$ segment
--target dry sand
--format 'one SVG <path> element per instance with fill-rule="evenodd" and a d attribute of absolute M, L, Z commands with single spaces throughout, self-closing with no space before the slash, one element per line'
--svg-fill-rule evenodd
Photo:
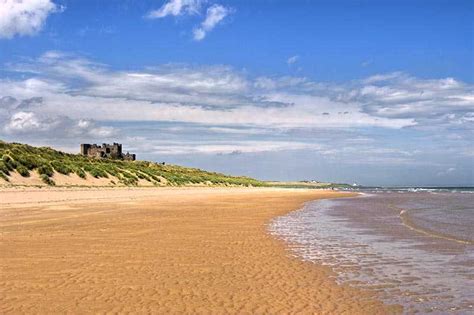
<path fill-rule="evenodd" d="M 266 314 L 270 313 L 383 314 L 400 311 L 399 307 L 386 307 L 367 292 L 345 286 L 339 286 L 330 278 L 331 272 L 327 268 L 298 260 L 290 255 L 283 242 L 276 240 L 266 232 L 266 225 L 274 217 L 301 207 L 303 202 L 317 198 L 338 197 L 341 193 L 302 190 L 221 188 L 149 189 L 117 189 L 49 190 L 13 189 L 0 191 L 0 314 L 33 313 L 41 314 L 64 313 L 213 313 Z"/>

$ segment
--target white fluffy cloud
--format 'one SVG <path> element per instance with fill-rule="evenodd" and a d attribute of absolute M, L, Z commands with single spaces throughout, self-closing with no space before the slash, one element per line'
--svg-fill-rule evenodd
<path fill-rule="evenodd" d="M 43 111 L 43 98 L 36 97 L 20 100 L 10 96 L 5 97 L 0 97 L 0 124 L 2 127 L 0 131 L 8 135 L 28 135 L 36 137 L 72 137 L 85 136 L 95 138 L 108 138 L 118 134 L 119 130 L 113 127 L 99 125 L 92 119 L 72 119 L 64 115 L 58 115 L 54 113 L 48 113 Z"/>
<path fill-rule="evenodd" d="M 294 150 L 316 151 L 326 159 L 344 158 L 348 161 L 363 161 L 371 163 L 411 164 L 417 157 L 416 149 L 421 145 L 419 141 L 406 148 L 390 147 L 384 140 L 375 145 L 366 130 L 384 130 L 384 132 L 404 133 L 426 128 L 438 128 L 435 134 L 451 144 L 447 148 L 456 148 L 459 156 L 465 153 L 469 136 L 474 128 L 474 102 L 472 85 L 450 78 L 430 80 L 417 78 L 401 73 L 377 75 L 366 79 L 337 84 L 313 81 L 303 77 L 262 77 L 254 78 L 226 66 L 202 66 L 168 65 L 137 71 L 114 70 L 86 59 L 57 52 L 48 52 L 37 59 L 19 64 L 11 64 L 8 70 L 22 74 L 0 80 L 0 138 L 40 139 L 44 143 L 45 139 L 66 139 L 63 144 L 72 147 L 81 139 L 85 141 L 119 140 L 135 151 L 158 155 L 215 154 L 248 154 Z M 140 141 L 122 139 L 124 135 L 144 138 L 140 148 L 134 148 Z M 370 158 L 354 159 L 365 151 Z M 420 142 L 430 145 L 433 140 Z M 381 145 L 385 150 L 377 150 Z"/>
<path fill-rule="evenodd" d="M 5 125 L 4 130 L 8 133 L 14 133 L 18 132 L 20 133 L 41 131 L 47 129 L 48 125 L 40 122 L 34 113 L 30 112 L 17 112 L 11 116 L 10 121 Z"/>
<path fill-rule="evenodd" d="M 151 19 L 162 18 L 169 16 L 174 16 L 174 17 L 190 15 L 200 15 L 203 4 L 207 2 L 204 0 L 170 0 L 157 10 L 153 10 L 147 13 L 146 17 Z M 214 4 L 207 8 L 204 20 L 197 26 L 193 30 L 193 36 L 194 40 L 199 41 L 203 40 L 209 32 L 213 30 L 223 19 L 234 11 L 233 9 L 218 4 Z"/>
<path fill-rule="evenodd" d="M 78 119 L 93 118 L 99 120 L 138 121 L 169 121 L 204 124 L 239 125 L 245 126 L 291 128 L 307 127 L 315 128 L 360 127 L 373 126 L 395 128 L 413 125 L 414 121 L 410 117 L 402 118 L 377 117 L 361 111 L 361 105 L 356 102 L 344 102 L 336 99 L 326 90 L 321 89 L 317 84 L 303 80 L 282 79 L 278 81 L 259 78 L 258 83 L 227 67 L 165 67 L 153 70 L 138 72 L 111 71 L 104 67 L 80 58 L 72 58 L 56 53 L 48 53 L 32 63 L 20 65 L 16 69 L 23 72 L 41 73 L 45 76 L 16 81 L 3 80 L 0 89 L 0 95 L 24 99 L 41 96 L 44 101 L 40 108 L 43 113 L 56 114 Z M 266 82 L 266 89 L 260 88 L 262 80 Z"/>
<path fill-rule="evenodd" d="M 201 23 L 199 27 L 195 28 L 193 31 L 194 39 L 198 41 L 202 40 L 206 37 L 207 33 L 214 29 L 224 18 L 232 12 L 232 10 L 221 5 L 215 4 L 210 7 L 207 10 L 206 16 L 205 20 Z"/>
<path fill-rule="evenodd" d="M 185 14 L 190 15 L 199 14 L 203 0 L 171 0 L 167 2 L 159 9 L 150 11 L 147 15 L 148 18 L 163 18 L 170 15 L 173 16 L 177 16 Z"/>
<path fill-rule="evenodd" d="M 372 76 L 364 80 L 360 86 L 345 93 L 341 98 L 349 102 L 359 102 L 363 112 L 375 117 L 404 119 L 409 118 L 414 119 L 418 125 L 439 128 L 443 126 L 455 126 L 463 128 L 474 128 L 471 118 L 474 114 L 474 86 L 451 78 L 435 79 L 420 79 L 398 72 L 389 74 Z"/>
<path fill-rule="evenodd" d="M 10 70 L 21 72 L 26 75 L 26 79 L 11 80 L 3 79 L 0 86 L 0 97 L 11 97 L 32 102 L 41 98 L 41 103 L 36 102 L 37 109 L 45 113 L 60 115 L 77 119 L 87 119 L 129 121 L 169 121 L 215 125 L 235 125 L 271 128 L 329 128 L 374 127 L 396 128 L 437 124 L 441 125 L 472 126 L 473 121 L 474 95 L 472 86 L 451 78 L 431 80 L 415 78 L 401 73 L 375 76 L 348 84 L 331 84 L 311 81 L 305 78 L 286 77 L 276 78 L 263 77 L 252 79 L 228 67 L 222 66 L 195 67 L 179 66 L 165 66 L 136 72 L 113 71 L 104 66 L 85 59 L 66 55 L 58 52 L 48 52 L 33 62 L 11 66 Z M 28 73 L 34 74 L 30 79 Z"/>
<path fill-rule="evenodd" d="M 8 39 L 16 36 L 33 35 L 41 30 L 47 18 L 50 14 L 62 9 L 55 4 L 50 0 L 0 0 L 0 38 L 4 38 Z"/>
<path fill-rule="evenodd" d="M 405 176 L 403 170 L 409 169 L 418 174 L 432 174 L 436 179 L 461 177 L 462 183 L 473 183 L 468 174 L 472 167 L 472 134 L 474 130 L 474 85 L 453 78 L 423 79 L 403 73 L 378 74 L 365 79 L 336 83 L 315 81 L 302 77 L 254 77 L 226 66 L 165 65 L 132 71 L 117 70 L 84 58 L 53 51 L 34 59 L 7 65 L 5 73 L 13 75 L 0 78 L 0 139 L 42 145 L 52 145 L 76 153 L 78 142 L 119 142 L 142 158 L 226 171 L 233 170 L 237 174 L 260 176 L 274 175 L 275 167 L 293 173 L 301 166 L 301 171 L 297 177 L 307 178 L 309 169 L 317 172 L 313 177 L 333 176 L 333 169 L 339 170 L 342 176 L 354 169 L 366 167 L 360 174 L 373 174 L 374 167 L 387 177 Z M 456 168 L 453 176 L 436 176 L 440 171 Z M 274 165 L 266 174 L 267 165 Z"/>
<path fill-rule="evenodd" d="M 108 126 L 98 126 L 93 120 L 74 120 L 64 116 L 44 115 L 38 114 L 34 112 L 29 112 L 21 111 L 19 112 L 15 112 L 5 123 L 3 130 L 7 135 L 20 135 L 24 134 L 43 137 L 48 136 L 65 138 L 63 137 L 81 137 L 86 136 L 95 139 L 101 139 L 108 138 L 118 135 L 118 129 Z"/>

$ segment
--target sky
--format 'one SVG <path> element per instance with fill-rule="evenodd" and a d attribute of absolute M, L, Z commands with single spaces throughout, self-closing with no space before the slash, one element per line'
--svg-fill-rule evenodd
<path fill-rule="evenodd" d="M 0 139 L 52 147 L 69 152 L 78 152 L 80 143 L 119 142 L 139 158 L 270 180 L 311 180 L 391 186 L 396 185 L 453 186 L 474 185 L 474 2 L 457 0 L 298 1 L 124 0 L 104 1 L 80 0 L 0 0 Z"/>

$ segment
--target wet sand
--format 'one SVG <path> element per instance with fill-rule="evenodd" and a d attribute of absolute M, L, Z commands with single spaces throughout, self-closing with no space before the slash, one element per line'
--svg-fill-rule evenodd
<path fill-rule="evenodd" d="M 189 188 L 50 190 L 0 190 L 0 314 L 25 313 L 49 314 L 54 313 L 114 313 L 121 312 L 144 313 L 254 313 L 384 314 L 400 312 L 400 308 L 385 306 L 368 292 L 335 284 L 329 269 L 291 257 L 286 245 L 267 233 L 267 225 L 272 218 L 300 208 L 305 201 L 321 198 L 341 197 L 341 193 L 305 190 L 224 188 Z"/>

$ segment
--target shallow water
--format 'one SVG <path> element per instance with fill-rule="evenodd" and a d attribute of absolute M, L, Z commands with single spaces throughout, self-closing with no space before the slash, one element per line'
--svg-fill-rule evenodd
<path fill-rule="evenodd" d="M 474 313 L 474 193 L 438 191 L 385 191 L 367 193 L 360 197 L 331 200 L 323 200 L 307 203 L 303 209 L 275 219 L 269 227 L 271 232 L 289 242 L 291 249 L 303 259 L 332 266 L 337 274 L 337 281 L 374 290 L 388 303 L 403 304 L 407 313 L 419 312 L 466 314 Z"/>

